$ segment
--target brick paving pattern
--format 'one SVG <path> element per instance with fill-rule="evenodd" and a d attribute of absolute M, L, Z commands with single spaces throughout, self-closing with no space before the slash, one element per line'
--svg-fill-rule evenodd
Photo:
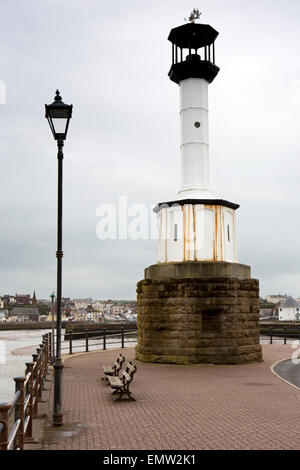
<path fill-rule="evenodd" d="M 131 388 L 137 402 L 115 403 L 110 388 L 102 379 L 102 364 L 112 364 L 119 350 L 110 350 L 75 356 L 65 361 L 64 378 L 64 404 L 65 426 L 50 432 L 50 426 L 46 424 L 40 448 L 52 450 L 63 449 L 142 449 L 146 450 L 241 449 L 300 449 L 300 399 L 299 391 L 277 378 L 269 369 L 275 361 L 291 356 L 292 350 L 289 345 L 263 345 L 264 362 L 239 366 L 220 366 L 198 365 L 190 366 L 147 364 L 135 361 L 138 368 Z M 134 359 L 134 347 L 122 350 L 127 360 Z M 50 420 L 52 413 L 52 403 L 50 399 L 45 409 Z M 51 383 L 50 396 L 53 397 L 53 383 Z"/>

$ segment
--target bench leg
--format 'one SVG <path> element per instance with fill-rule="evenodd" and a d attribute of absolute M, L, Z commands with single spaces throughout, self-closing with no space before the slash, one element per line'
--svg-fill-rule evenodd
<path fill-rule="evenodd" d="M 120 390 L 120 396 L 114 400 L 116 401 L 114 402 L 127 401 L 136 401 L 136 400 L 133 396 L 129 390 Z M 123 399 L 123 395 L 127 395 L 127 398 Z"/>

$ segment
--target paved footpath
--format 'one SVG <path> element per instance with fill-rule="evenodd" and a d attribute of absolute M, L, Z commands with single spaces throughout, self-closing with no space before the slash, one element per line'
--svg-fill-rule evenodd
<path fill-rule="evenodd" d="M 278 360 L 290 357 L 293 351 L 289 345 L 263 345 L 264 363 L 239 366 L 209 366 L 204 365 L 190 366 L 159 365 L 136 362 L 137 368 L 131 390 L 138 401 L 115 403 L 109 386 L 102 380 L 102 364 L 112 364 L 119 350 L 110 350 L 78 355 L 65 360 L 64 379 L 64 403 L 65 425 L 61 428 L 52 428 L 49 423 L 52 413 L 52 404 L 51 399 L 43 409 L 48 416 L 43 425 L 43 434 L 38 445 L 32 447 L 52 450 L 63 449 L 164 449 L 192 450 L 197 449 L 300 449 L 300 391 L 283 381 L 272 373 L 270 368 Z M 122 350 L 128 360 L 134 359 L 134 347 Z M 49 393 L 53 397 L 53 384 L 51 379 Z"/>

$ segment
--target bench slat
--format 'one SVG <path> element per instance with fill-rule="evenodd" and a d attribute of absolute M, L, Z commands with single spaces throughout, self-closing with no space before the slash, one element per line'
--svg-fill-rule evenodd
<path fill-rule="evenodd" d="M 123 371 L 123 375 L 126 379 L 128 383 L 129 382 L 131 381 L 131 376 L 125 371 Z"/>
<path fill-rule="evenodd" d="M 129 369 L 130 369 L 131 372 L 135 371 L 135 367 L 130 363 L 127 363 L 126 367 Z"/>
<path fill-rule="evenodd" d="M 118 388 L 123 387 L 123 384 L 119 377 L 108 377 L 110 384 L 111 387 L 114 388 Z"/>

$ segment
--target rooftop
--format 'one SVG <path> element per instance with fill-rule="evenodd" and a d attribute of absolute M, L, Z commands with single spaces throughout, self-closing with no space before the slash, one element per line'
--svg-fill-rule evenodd
<path fill-rule="evenodd" d="M 300 308 L 300 305 L 293 297 L 289 296 L 281 302 L 280 306 L 281 310 L 283 308 Z"/>

